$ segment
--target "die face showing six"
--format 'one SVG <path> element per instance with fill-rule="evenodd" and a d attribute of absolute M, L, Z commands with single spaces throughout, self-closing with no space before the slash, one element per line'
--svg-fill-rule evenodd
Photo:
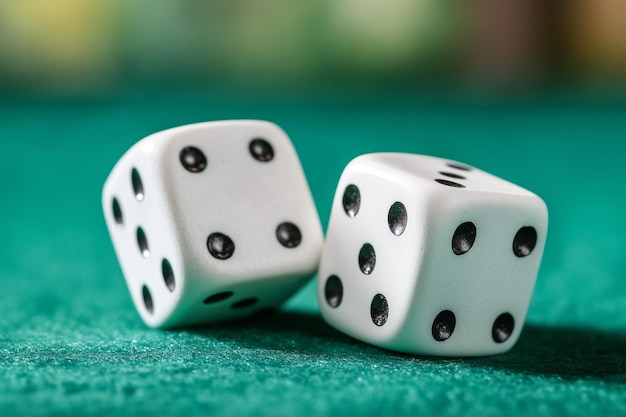
<path fill-rule="evenodd" d="M 318 295 L 323 316 L 333 326 L 359 339 L 382 347 L 411 353 L 446 356 L 470 356 L 494 354 L 510 349 L 518 338 L 526 313 L 542 255 L 547 229 L 547 209 L 540 198 L 518 186 L 466 165 L 437 158 L 405 154 L 372 154 L 358 157 L 347 166 L 340 180 L 334 202 L 319 273 Z M 365 243 L 371 245 L 376 253 L 375 267 L 368 275 L 363 273 L 357 260 L 360 248 Z M 360 197 L 359 211 L 345 209 L 345 200 L 353 202 L 356 188 Z"/>
<path fill-rule="evenodd" d="M 113 170 L 104 187 L 103 204 L 109 230 L 135 305 L 146 324 L 155 327 L 170 327 L 198 323 L 206 323 L 235 318 L 278 305 L 292 294 L 316 272 L 323 236 L 313 200 L 293 145 L 283 131 L 272 123 L 257 121 L 227 121 L 195 124 L 163 131 L 145 138 L 128 151 Z M 151 247 L 147 257 L 142 254 L 144 245 Z M 134 236 L 140 226 L 144 235 Z M 118 224 L 122 215 L 125 224 Z"/>

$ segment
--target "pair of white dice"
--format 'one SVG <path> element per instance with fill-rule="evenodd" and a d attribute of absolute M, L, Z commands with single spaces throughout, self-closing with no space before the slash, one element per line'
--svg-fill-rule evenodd
<path fill-rule="evenodd" d="M 407 154 L 371 154 L 357 157 L 343 171 L 334 201 L 325 244 L 317 211 L 295 149 L 284 132 L 274 124 L 260 121 L 226 121 L 190 125 L 159 132 L 138 142 L 117 163 L 103 187 L 103 206 L 109 231 L 136 309 L 148 326 L 165 328 L 235 319 L 280 305 L 318 271 L 318 296 L 323 317 L 336 328 L 356 338 L 389 349 L 418 354 L 449 356 L 489 355 L 506 351 L 517 341 L 526 313 L 543 251 L 547 230 L 547 209 L 541 198 L 515 185 L 474 168 L 438 158 Z"/>

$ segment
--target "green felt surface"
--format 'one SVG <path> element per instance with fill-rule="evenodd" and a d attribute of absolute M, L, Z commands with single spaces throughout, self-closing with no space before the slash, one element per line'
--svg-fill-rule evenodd
<path fill-rule="evenodd" d="M 397 416 L 446 415 L 626 415 L 626 323 L 625 196 L 626 104 L 619 100 L 586 102 L 583 98 L 547 97 L 517 101 L 482 101 L 406 92 L 394 94 L 366 93 L 272 96 L 200 92 L 135 94 L 97 98 L 69 99 L 6 97 L 0 99 L 0 415 L 232 415 L 253 416 L 334 415 Z M 378 151 L 402 151 L 444 156 L 474 165 L 528 188 L 544 198 L 551 214 L 547 247 L 524 331 L 512 352 L 494 357 L 470 359 L 424 358 L 393 353 L 360 343 L 328 327 L 319 316 L 313 282 L 289 301 L 282 311 L 250 321 L 206 328 L 164 332 L 145 328 L 134 310 L 104 225 L 100 205 L 101 185 L 115 162 L 132 143 L 153 132 L 186 123 L 227 118 L 254 118 L 272 120 L 287 130 L 299 152 L 324 225 L 328 219 L 334 188 L 344 165 L 357 154 Z"/>

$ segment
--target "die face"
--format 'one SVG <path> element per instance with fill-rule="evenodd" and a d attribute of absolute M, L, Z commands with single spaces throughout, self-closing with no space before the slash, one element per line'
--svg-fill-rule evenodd
<path fill-rule="evenodd" d="M 357 158 L 346 167 L 337 191 L 320 269 L 319 296 L 323 315 L 332 325 L 357 338 L 386 348 L 412 353 L 447 356 L 465 356 L 486 355 L 506 351 L 515 344 L 524 320 L 544 247 L 547 228 L 547 211 L 543 202 L 532 193 L 484 172 L 459 163 L 425 156 L 400 154 L 372 154 Z M 383 240 L 380 234 L 369 234 L 365 230 L 358 240 L 367 240 L 385 254 L 386 261 L 391 266 L 374 289 L 365 286 L 356 268 L 350 266 L 358 244 L 350 240 L 355 228 L 362 230 L 387 224 L 388 214 L 384 207 L 391 200 L 403 201 L 406 211 L 406 221 L 403 232 L 397 239 Z M 340 195 L 347 185 L 345 181 L 362 184 L 361 194 L 373 193 L 378 206 L 361 226 L 342 219 Z M 378 326 L 366 317 L 365 308 L 374 291 L 391 294 L 387 298 L 388 322 Z M 328 278 L 337 269 L 342 269 L 343 299 L 354 297 L 361 301 L 333 307 L 325 295 Z M 448 170 L 459 178 L 441 175 Z M 360 210 L 365 210 L 365 202 L 362 198 Z M 344 254 L 336 249 L 344 246 Z M 532 250 L 529 242 L 534 235 Z M 375 262 L 382 262 L 382 254 Z"/>
<path fill-rule="evenodd" d="M 428 187 L 433 192 L 443 192 L 447 190 L 453 196 L 453 189 L 463 189 L 465 193 L 486 194 L 486 198 L 500 194 L 511 196 L 519 195 L 537 198 L 535 194 L 515 184 L 476 168 L 460 162 L 436 157 L 422 155 L 399 153 L 376 153 L 363 155 L 356 158 L 350 164 L 354 169 L 360 166 L 382 177 L 386 177 L 400 182 L 423 181 L 425 187 L 433 182 L 450 187 Z"/>
<path fill-rule="evenodd" d="M 256 278 L 286 277 L 297 273 L 309 276 L 316 271 L 323 238 L 320 224 L 311 194 L 293 145 L 283 131 L 274 124 L 254 121 L 237 121 L 191 125 L 169 132 L 169 139 L 161 156 L 166 194 L 171 196 L 172 209 L 180 220 L 178 224 L 181 238 L 187 245 L 188 257 L 196 268 L 210 268 L 214 273 L 214 282 L 229 284 Z M 183 156 L 186 149 L 194 149 L 206 159 L 202 171 L 186 169 Z"/>
<path fill-rule="evenodd" d="M 157 148 L 151 141 L 137 143 L 120 159 L 106 181 L 103 189 L 102 202 L 106 223 L 135 307 L 146 324 L 153 327 L 160 325 L 173 314 L 185 289 L 183 253 L 179 244 L 173 217 L 168 214 L 170 212 L 159 172 L 158 166 L 152 163 Z"/>
<path fill-rule="evenodd" d="M 107 181 L 103 195 L 103 204 L 111 235 L 130 290 L 137 308 L 148 325 L 156 327 L 170 327 L 199 323 L 207 323 L 244 316 L 256 311 L 277 306 L 297 290 L 316 270 L 323 238 L 320 224 L 310 192 L 293 146 L 283 131 L 271 123 L 256 121 L 233 121 L 204 123 L 171 129 L 147 137 L 134 146 L 118 163 Z M 144 228 L 149 240 L 169 257 L 172 273 L 162 271 L 162 265 L 147 264 L 146 259 L 129 250 L 129 236 L 119 233 L 112 201 L 116 195 L 121 207 L 132 203 L 137 209 L 128 215 L 135 223 L 150 224 Z M 136 202 L 134 187 L 122 178 L 135 166 L 144 180 L 144 200 Z M 146 307 L 144 286 L 165 286 L 166 292 L 152 294 L 152 309 Z M 155 267 L 164 276 L 175 277 L 176 283 L 173 290 L 169 289 L 167 278 L 162 278 L 164 285 L 154 278 Z"/>
<path fill-rule="evenodd" d="M 423 354 L 453 356 L 479 356 L 505 352 L 515 344 L 522 329 L 538 271 L 545 243 L 547 227 L 547 213 L 542 202 L 533 198 L 505 196 L 491 201 L 477 194 L 471 194 L 457 199 L 433 200 L 429 218 L 428 243 L 422 267 L 418 272 L 418 282 L 410 315 L 410 322 L 397 342 L 399 350 L 416 350 Z M 526 245 L 528 252 L 520 253 L 519 244 Z M 532 229 L 535 235 L 524 232 Z"/>
<path fill-rule="evenodd" d="M 425 207 L 427 202 L 423 199 L 419 188 L 410 186 L 410 181 L 387 175 L 381 175 L 379 168 L 356 160 L 346 167 L 339 182 L 333 203 L 324 250 L 319 270 L 318 297 L 323 317 L 333 326 L 358 339 L 381 346 L 389 347 L 402 331 L 409 313 L 416 281 L 415 277 L 423 259 L 420 255 L 425 249 L 425 240 L 421 232 L 426 226 Z"/>

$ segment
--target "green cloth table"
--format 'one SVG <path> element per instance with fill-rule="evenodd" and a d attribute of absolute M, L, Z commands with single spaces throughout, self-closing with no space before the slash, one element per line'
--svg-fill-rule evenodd
<path fill-rule="evenodd" d="M 564 95 L 512 100 L 494 100 L 446 97 L 420 92 L 352 92 L 261 94 L 201 92 L 126 93 L 104 97 L 67 98 L 0 96 L 0 416 L 24 415 L 259 416 L 419 416 L 428 415 L 463 416 L 626 415 L 626 101 L 619 99 L 589 100 Z M 134 310 L 104 224 L 100 204 L 101 185 L 115 162 L 134 142 L 155 131 L 192 122 L 233 118 L 267 119 L 280 124 L 292 138 L 299 153 L 325 228 L 337 179 L 348 161 L 359 154 L 380 151 L 398 151 L 438 155 L 471 164 L 528 188 L 544 198 L 551 214 L 547 245 L 525 328 L 517 345 L 506 355 L 471 359 L 429 358 L 399 354 L 372 347 L 343 335 L 326 325 L 319 315 L 313 281 L 285 305 L 282 311 L 245 322 L 176 331 L 158 331 L 145 327 Z"/>

